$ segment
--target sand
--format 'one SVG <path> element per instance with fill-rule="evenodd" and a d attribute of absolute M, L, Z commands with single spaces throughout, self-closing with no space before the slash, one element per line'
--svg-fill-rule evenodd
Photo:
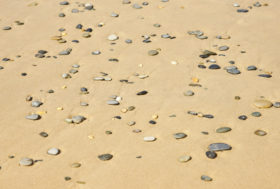
<path fill-rule="evenodd" d="M 279 141 L 279 108 L 257 109 L 252 103 L 261 96 L 273 102 L 280 100 L 280 70 L 279 65 L 280 19 L 280 0 L 267 0 L 268 6 L 254 7 L 247 13 L 237 13 L 233 3 L 239 3 L 243 9 L 252 6 L 253 2 L 248 0 L 175 0 L 165 3 L 155 0 L 150 0 L 148 5 L 139 10 L 134 9 L 129 5 L 123 5 L 121 0 L 100 0 L 92 1 L 96 10 L 77 13 L 71 13 L 72 8 L 77 8 L 76 1 L 69 0 L 70 5 L 66 6 L 59 5 L 59 0 L 37 0 L 38 6 L 27 6 L 34 1 L 26 0 L 0 0 L 0 27 L 11 26 L 9 31 L 0 30 L 0 59 L 9 58 L 14 61 L 0 62 L 4 69 L 0 71 L 0 152 L 0 189 L 47 189 L 75 188 L 88 189 L 92 188 L 105 189 L 111 188 L 158 189 L 182 188 L 215 189 L 280 188 L 278 180 L 280 162 Z M 198 69 L 197 64 L 203 60 L 198 55 L 205 49 L 218 51 L 213 45 L 227 45 L 231 48 L 224 53 L 226 57 L 218 56 L 213 57 L 221 67 L 228 66 L 228 60 L 234 60 L 242 74 L 236 75 L 227 74 L 225 70 Z M 208 144 L 222 142 L 232 145 L 231 151 L 218 152 L 217 159 L 208 159 L 205 154 Z M 254 65 L 263 70 L 272 73 L 272 78 L 262 78 L 257 76 L 261 71 L 245 71 L 248 65 Z M 83 123 L 76 125 L 66 123 L 63 119 L 75 115 L 82 115 L 87 118 Z M 78 23 L 94 29 L 90 38 L 83 38 L 80 30 L 74 29 Z M 57 30 L 62 27 L 65 29 L 67 43 L 60 44 L 50 38 L 61 33 Z M 68 72 L 73 64 L 80 64 L 79 72 L 66 80 L 60 76 Z M 205 40 L 201 40 L 187 34 L 188 30 L 201 30 L 209 37 Z M 117 107 L 105 104 L 111 95 L 120 95 L 123 99 Z M 27 94 L 44 103 L 41 107 L 35 108 L 25 101 Z M 212 114 L 214 119 L 201 118 L 187 114 L 188 110 Z M 32 166 L 19 166 L 19 160 L 24 157 L 28 157 L 38 161 Z M 33 56 L 41 49 L 47 50 L 49 55 L 59 57 L 38 59 Z M 100 72 L 107 72 L 113 81 L 93 81 L 93 77 L 101 76 Z M 42 119 L 36 121 L 26 120 L 25 115 L 36 112 L 42 113 Z M 114 156 L 110 161 L 100 161 L 97 156 L 108 152 Z M 53 147 L 59 148 L 62 152 L 56 156 L 47 155 L 47 150 Z M 157 34 L 150 43 L 143 43 L 141 35 Z M 223 126 L 231 127 L 232 131 L 223 134 L 215 133 L 216 129 Z M 107 38 L 112 33 L 119 35 L 116 45 L 111 45 Z M 184 139 L 175 140 L 172 135 L 177 132 L 184 132 L 189 136 Z M 189 87 L 192 77 L 198 78 L 202 87 Z M 193 158 L 184 164 L 176 160 L 183 155 L 188 155 Z M 160 48 L 159 55 L 151 57 L 147 55 L 148 50 Z M 68 48 L 73 49 L 70 55 L 60 57 L 59 52 Z M 253 134 L 258 129 L 264 129 L 268 134 L 262 137 Z M 122 113 L 121 109 L 132 105 L 136 107 L 132 112 Z M 148 123 L 154 114 L 160 115 L 154 126 Z M 143 142 L 144 136 L 153 136 L 158 139 L 153 142 Z M 200 180 L 201 175 L 207 175 L 213 178 L 212 183 Z M 215 35 L 231 35 L 230 40 L 218 40 Z M 182 95 L 185 90 L 193 90 L 196 95 L 189 97 Z M 80 95 L 80 87 L 87 87 L 90 92 L 86 95 Z M 162 39 L 159 35 L 168 33 L 177 39 Z M 262 115 L 259 119 L 249 115 L 255 111 L 260 111 Z M 147 90 L 149 94 L 137 97 L 136 92 Z M 134 73 L 150 75 L 145 79 L 139 79 Z M 69 165 L 75 162 L 81 163 L 81 168 L 73 168 Z M 45 139 L 38 134 L 43 130 L 50 135 Z M 246 121 L 239 120 L 238 116 L 243 114 L 249 116 Z M 101 50 L 101 55 L 90 55 L 93 50 Z M 120 83 L 120 79 L 127 79 L 134 84 Z M 15 24 L 16 19 L 25 23 L 21 27 Z M 128 121 L 136 121 L 136 126 L 127 126 Z M 118 58 L 120 62 L 109 62 L 108 58 Z M 128 38 L 133 40 L 133 44 L 127 44 L 123 41 Z M 118 13 L 120 17 L 114 18 L 109 15 L 113 12 Z M 111 120 L 115 115 L 120 115 L 122 120 Z M 88 107 L 79 106 L 82 101 L 89 103 Z M 60 12 L 67 14 L 64 18 L 57 17 Z M 141 129 L 142 133 L 133 133 L 132 129 Z M 106 130 L 112 131 L 113 135 L 105 135 Z M 162 24 L 160 28 L 153 27 L 155 23 Z M 72 39 L 78 39 L 80 43 L 71 43 Z M 200 131 L 208 131 L 210 135 L 203 135 Z M 104 27 L 96 27 L 101 22 L 105 23 Z M 46 93 L 50 89 L 55 90 L 53 94 Z M 63 179 L 67 176 L 71 177 L 70 182 Z M 177 61 L 178 65 L 172 65 L 170 61 Z M 241 100 L 234 100 L 234 96 L 240 96 Z M 22 77 L 21 72 L 26 72 L 28 76 Z M 143 1 L 131 1 L 140 5 Z M 63 106 L 62 112 L 56 109 Z M 177 117 L 168 117 L 174 113 Z M 240 53 L 243 49 L 247 53 Z M 80 3 L 89 2 L 81 0 Z M 135 157 L 141 155 L 140 159 Z"/>

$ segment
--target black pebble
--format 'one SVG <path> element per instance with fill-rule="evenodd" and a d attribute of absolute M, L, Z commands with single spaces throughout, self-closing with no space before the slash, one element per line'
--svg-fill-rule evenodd
<path fill-rule="evenodd" d="M 214 116 L 210 114 L 204 114 L 203 117 L 211 119 L 215 117 Z"/>
<path fill-rule="evenodd" d="M 237 118 L 241 120 L 246 120 L 247 118 L 247 116 L 246 115 L 242 115 Z"/>
<path fill-rule="evenodd" d="M 266 78 L 270 78 L 273 77 L 269 74 L 260 74 L 257 76 Z"/>
<path fill-rule="evenodd" d="M 67 181 L 71 180 L 71 177 L 68 177 L 68 176 L 64 178 L 66 182 Z"/>
<path fill-rule="evenodd" d="M 26 76 L 28 74 L 26 73 L 21 73 L 21 76 Z"/>
<path fill-rule="evenodd" d="M 199 63 L 198 68 L 205 69 L 207 67 L 204 65 L 200 64 Z"/>
<path fill-rule="evenodd" d="M 211 159 L 215 159 L 217 156 L 217 154 L 213 151 L 207 151 L 206 154 L 207 157 Z"/>
<path fill-rule="evenodd" d="M 144 90 L 145 91 L 138 92 L 137 95 L 146 95 L 148 92 Z"/>
<path fill-rule="evenodd" d="M 84 31 L 87 32 L 92 32 L 93 31 L 92 28 L 88 28 Z"/>
<path fill-rule="evenodd" d="M 156 124 L 156 121 L 152 120 L 150 120 L 149 123 L 152 124 Z"/>

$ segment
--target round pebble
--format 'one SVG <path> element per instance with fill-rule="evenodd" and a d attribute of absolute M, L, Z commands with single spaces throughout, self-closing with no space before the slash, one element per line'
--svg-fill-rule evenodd
<path fill-rule="evenodd" d="M 110 34 L 112 35 L 109 35 L 107 39 L 111 41 L 114 41 L 120 38 L 115 34 Z"/>
<path fill-rule="evenodd" d="M 149 56 L 154 56 L 159 54 L 160 53 L 156 50 L 152 50 L 148 51 L 148 53 Z"/>
<path fill-rule="evenodd" d="M 251 115 L 255 117 L 261 117 L 261 113 L 259 112 L 252 112 Z"/>

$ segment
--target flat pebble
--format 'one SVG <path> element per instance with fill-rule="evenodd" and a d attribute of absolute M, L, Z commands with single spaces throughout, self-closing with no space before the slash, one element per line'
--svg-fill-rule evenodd
<path fill-rule="evenodd" d="M 218 151 L 231 150 L 232 148 L 231 146 L 225 143 L 213 143 L 208 146 L 209 151 Z"/>
<path fill-rule="evenodd" d="M 252 112 L 251 115 L 255 117 L 261 117 L 261 113 L 259 112 Z"/>
<path fill-rule="evenodd" d="M 141 91 L 136 94 L 138 95 L 142 96 L 140 95 L 146 95 L 148 92 L 144 90 L 145 91 Z"/>
<path fill-rule="evenodd" d="M 193 158 L 191 156 L 185 155 L 178 158 L 178 160 L 179 162 L 184 163 L 189 161 Z"/>
<path fill-rule="evenodd" d="M 194 94 L 194 92 L 190 90 L 186 91 L 184 93 L 185 96 L 193 96 Z"/>
<path fill-rule="evenodd" d="M 173 134 L 173 137 L 176 139 L 182 139 L 187 137 L 188 136 L 184 133 L 177 133 Z"/>
<path fill-rule="evenodd" d="M 230 48 L 227 46 L 220 46 L 218 49 L 221 51 L 226 51 Z"/>
<path fill-rule="evenodd" d="M 268 108 L 272 107 L 273 104 L 269 101 L 264 99 L 258 99 L 260 100 L 256 100 L 255 99 L 254 104 L 257 108 Z"/>
<path fill-rule="evenodd" d="M 216 133 L 224 133 L 228 132 L 232 130 L 230 127 L 221 127 L 217 129 L 216 128 Z"/>
<path fill-rule="evenodd" d="M 154 56 L 160 53 L 156 50 L 149 50 L 148 53 L 149 56 Z"/>
<path fill-rule="evenodd" d="M 257 70 L 257 67 L 253 65 L 249 66 L 247 68 L 248 71 L 252 71 Z"/>
<path fill-rule="evenodd" d="M 98 156 L 99 159 L 103 161 L 107 161 L 112 159 L 113 157 L 113 155 L 109 154 L 102 154 Z"/>
<path fill-rule="evenodd" d="M 115 100 L 108 100 L 107 103 L 109 105 L 119 105 L 119 102 Z"/>
<path fill-rule="evenodd" d="M 115 34 L 110 34 L 112 35 L 109 35 L 107 39 L 110 41 L 114 41 L 120 38 Z"/>
<path fill-rule="evenodd" d="M 22 158 L 19 163 L 20 165 L 25 166 L 29 166 L 33 165 L 33 161 L 34 163 L 33 159 L 25 157 L 26 158 Z"/>
<path fill-rule="evenodd" d="M 269 74 L 260 74 L 257 76 L 267 78 L 271 78 L 273 76 Z"/>
<path fill-rule="evenodd" d="M 156 137 L 150 136 L 146 136 L 145 138 L 144 136 L 144 141 L 147 142 L 152 142 L 156 140 Z"/>
<path fill-rule="evenodd" d="M 245 115 L 240 115 L 238 118 L 238 119 L 243 120 L 247 120 L 248 117 Z"/>
<path fill-rule="evenodd" d="M 266 132 L 262 130 L 256 130 L 254 133 L 259 136 L 263 136 L 267 135 L 267 132 Z"/>
<path fill-rule="evenodd" d="M 40 132 L 39 135 L 45 138 L 49 136 L 48 135 L 46 132 Z"/>
<path fill-rule="evenodd" d="M 5 30 L 9 30 L 13 29 L 9 26 L 6 26 L 1 29 Z"/>
<path fill-rule="evenodd" d="M 32 107 L 40 107 L 43 103 L 39 101 L 32 101 L 31 104 Z"/>
<path fill-rule="evenodd" d="M 33 114 L 26 116 L 26 119 L 33 120 L 38 120 L 42 117 L 40 115 L 36 114 Z"/>

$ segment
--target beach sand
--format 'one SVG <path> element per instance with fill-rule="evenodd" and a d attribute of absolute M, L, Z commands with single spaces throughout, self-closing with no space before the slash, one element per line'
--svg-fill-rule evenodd
<path fill-rule="evenodd" d="M 275 103 L 280 101 L 280 69 L 279 65 L 280 19 L 280 0 L 269 0 L 259 2 L 268 6 L 255 7 L 250 0 L 171 0 L 165 3 L 158 0 L 150 0 L 148 6 L 143 6 L 141 1 L 133 1 L 129 4 L 123 4 L 121 0 L 111 0 L 79 1 L 79 3 L 92 3 L 95 10 L 86 10 L 74 1 L 68 0 L 69 5 L 60 5 L 60 0 L 0 0 L 0 64 L 4 69 L 0 70 L 0 167 L 0 189 L 60 189 L 65 188 L 96 189 L 176 189 L 194 188 L 201 189 L 245 189 L 249 188 L 272 189 L 280 188 L 278 180 L 280 163 L 280 139 L 279 116 L 280 108 L 275 107 L 260 109 L 254 106 L 254 100 L 263 98 Z M 207 68 L 210 63 L 199 57 L 203 50 L 210 50 L 226 56 L 212 56 L 207 59 L 215 59 L 221 70 L 201 69 L 197 65 L 202 61 Z M 228 144 L 233 148 L 227 151 L 217 152 L 217 158 L 209 159 L 205 154 L 209 144 L 220 142 Z M 236 75 L 230 74 L 224 69 L 232 59 L 242 74 Z M 81 115 L 87 118 L 81 124 L 68 124 L 64 119 L 76 115 Z M 77 23 L 93 30 L 90 38 L 82 38 L 83 32 L 76 28 Z M 79 65 L 78 72 L 67 79 L 62 78 L 62 74 L 67 73 L 75 63 Z M 114 106 L 106 104 L 112 95 L 123 97 L 119 105 Z M 25 100 L 28 95 L 44 103 L 39 108 L 31 107 L 31 102 Z M 187 32 L 200 29 L 208 39 L 200 40 Z M 62 35 L 58 28 L 66 28 L 62 37 L 68 42 L 60 44 L 50 37 Z M 32 166 L 19 165 L 20 160 L 25 157 L 37 160 Z M 188 110 L 214 115 L 213 119 L 187 114 Z M 105 72 L 113 81 L 94 81 L 94 77 L 102 76 L 101 72 Z M 35 58 L 37 50 L 46 50 L 50 58 Z M 41 115 L 41 120 L 26 120 L 26 116 L 34 113 Z M 215 133 L 216 128 L 228 126 L 232 131 L 225 133 Z M 178 132 L 187 133 L 187 138 L 176 140 L 172 135 Z M 182 154 L 193 157 L 190 161 L 182 163 L 177 160 Z M 107 161 L 101 161 L 97 156 L 109 153 L 114 157 Z M 61 150 L 60 154 L 53 156 L 46 153 L 51 148 L 57 148 Z M 120 38 L 113 44 L 106 37 L 114 33 Z M 143 43 L 143 35 L 153 35 L 150 43 Z M 142 139 L 147 136 L 153 136 L 157 138 L 154 142 L 146 142 Z M 268 135 L 258 136 L 253 133 L 259 129 L 266 131 Z M 71 54 L 63 56 L 58 53 L 72 47 Z M 149 56 L 147 51 L 158 49 L 159 55 Z M 120 110 L 134 105 L 135 110 L 124 113 Z M 271 72 L 272 78 L 258 77 L 259 74 Z M 203 174 L 212 178 L 211 183 L 200 179 Z M 87 87 L 89 94 L 80 94 L 80 87 Z M 259 69 L 255 71 L 246 71 L 249 65 L 254 65 Z M 168 34 L 177 38 L 161 39 L 161 34 Z M 194 91 L 194 96 L 186 96 L 182 93 L 188 90 Z M 156 124 L 148 124 L 153 115 L 157 115 Z M 218 47 L 225 45 L 231 48 L 226 51 L 219 51 Z M 216 39 L 217 35 L 228 35 L 231 39 Z M 73 162 L 79 162 L 82 167 L 76 168 L 70 167 Z M 248 13 L 237 13 L 238 8 L 249 9 Z M 250 114 L 257 111 L 261 113 L 262 117 L 254 117 Z M 141 80 L 135 73 L 150 76 Z M 148 94 L 140 96 L 135 93 L 147 90 Z M 131 6 L 137 2 L 142 9 L 136 9 Z M 188 86 L 194 81 L 202 87 Z M 49 135 L 45 138 L 38 134 L 43 131 Z M 237 119 L 241 115 L 247 115 L 247 120 Z M 91 55 L 96 50 L 102 51 L 100 55 Z M 75 8 L 83 11 L 78 13 L 70 12 Z M 128 126 L 128 121 L 135 121 L 136 125 Z M 80 102 L 87 102 L 89 106 L 80 106 Z M 125 39 L 132 39 L 132 44 L 125 43 Z M 119 14 L 118 18 L 111 16 L 112 12 Z M 1 30 L 6 26 L 11 26 L 11 30 Z M 59 13 L 65 13 L 66 17 L 58 17 Z M 119 59 L 117 62 L 107 60 L 111 58 Z M 140 133 L 133 132 L 134 129 L 142 129 Z M 238 3 L 241 7 L 234 7 L 233 3 Z M 24 25 L 16 25 L 18 19 Z M 115 116 L 121 116 L 121 119 L 111 119 Z M 104 131 L 111 131 L 112 135 L 107 135 Z M 240 96 L 241 100 L 235 100 L 235 96 Z M 103 21 L 104 27 L 97 27 Z M 47 93 L 51 88 L 55 93 Z M 72 177 L 67 182 L 64 177 Z M 132 83 L 120 82 L 123 79 Z M 153 27 L 158 23 L 162 27 Z M 80 40 L 73 44 L 72 40 Z M 10 61 L 2 61 L 7 57 Z M 205 130 L 209 135 L 202 134 Z M 63 110 L 56 109 L 63 106 Z M 26 77 L 20 74 L 27 73 Z M 170 63 L 175 60 L 177 64 Z"/>

